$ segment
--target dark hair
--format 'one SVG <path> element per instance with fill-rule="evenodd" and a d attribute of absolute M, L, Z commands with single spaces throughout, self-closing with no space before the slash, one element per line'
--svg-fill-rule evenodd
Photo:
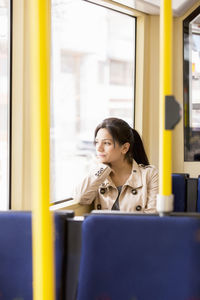
<path fill-rule="evenodd" d="M 97 132 L 102 128 L 106 128 L 111 135 L 114 141 L 115 143 L 115 141 L 119 143 L 119 145 L 122 145 L 127 142 L 131 145 L 128 151 L 125 156 L 126 159 L 131 163 L 133 158 L 138 164 L 150 165 L 144 148 L 144 146 L 142 140 L 139 134 L 136 130 L 131 128 L 128 124 L 128 123 L 121 119 L 117 118 L 109 118 L 105 119 L 96 127 L 94 135 L 96 139 Z"/>

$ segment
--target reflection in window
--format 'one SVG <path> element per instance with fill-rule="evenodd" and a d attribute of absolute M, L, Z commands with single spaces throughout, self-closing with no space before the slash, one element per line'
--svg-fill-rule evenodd
<path fill-rule="evenodd" d="M 184 31 L 184 111 L 185 117 L 184 121 L 185 133 L 185 152 L 184 150 L 185 161 L 191 161 L 200 160 L 200 6 L 188 17 L 184 21 L 183 25 Z"/>
<path fill-rule="evenodd" d="M 0 210 L 4 210 L 8 209 L 9 205 L 9 135 L 9 108 L 10 99 L 9 90 L 9 76 L 10 54 L 10 50 L 9 46 L 10 38 L 10 0 L 5 0 L 0 2 Z"/>
<path fill-rule="evenodd" d="M 135 18 L 82 0 L 52 0 L 52 62 L 51 109 L 51 197 L 53 201 L 65 199 L 71 197 L 74 183 L 80 180 L 88 170 L 94 157 L 93 134 L 95 128 L 105 117 L 114 116 L 123 118 L 133 127 L 134 105 L 134 89 L 135 43 Z"/>

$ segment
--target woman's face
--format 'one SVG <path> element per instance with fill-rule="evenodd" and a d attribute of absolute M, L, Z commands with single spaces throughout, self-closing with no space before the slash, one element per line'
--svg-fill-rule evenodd
<path fill-rule="evenodd" d="M 96 152 L 99 162 L 104 163 L 113 163 L 122 160 L 128 150 L 124 145 L 128 144 L 129 145 L 130 144 L 126 143 L 120 147 L 119 143 L 115 142 L 110 134 L 107 129 L 103 128 L 101 128 L 97 133 L 95 140 L 96 148 Z"/>

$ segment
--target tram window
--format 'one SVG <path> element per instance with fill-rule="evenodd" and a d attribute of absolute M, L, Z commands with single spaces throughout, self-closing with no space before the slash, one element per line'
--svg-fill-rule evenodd
<path fill-rule="evenodd" d="M 10 51 L 10 0 L 5 0 L 0 2 L 0 210 L 7 210 L 9 207 L 9 181 L 10 176 L 9 172 L 10 156 L 10 130 L 9 126 L 10 120 L 10 56 L 11 58 Z"/>
<path fill-rule="evenodd" d="M 132 80 L 132 76 L 131 75 L 132 71 L 131 66 L 129 63 L 130 62 L 119 61 L 111 59 L 110 62 L 110 83 L 113 84 L 120 85 L 124 86 L 133 84 L 131 80 Z"/>
<path fill-rule="evenodd" d="M 184 116 L 185 116 L 184 125 L 184 142 L 185 146 L 184 151 L 184 155 L 185 161 L 200 161 L 200 6 L 194 12 L 185 19 L 183 23 L 184 41 L 184 67 L 183 71 L 184 75 L 184 107 L 185 111 Z"/>
<path fill-rule="evenodd" d="M 134 81 L 135 59 L 135 27 L 136 19 L 132 16 L 120 12 L 116 5 L 115 10 L 81 0 L 52 0 L 51 18 L 52 28 L 51 81 L 51 127 L 50 132 L 51 150 L 51 202 L 70 198 L 74 184 L 82 178 L 90 167 L 95 154 L 93 143 L 93 132 L 98 123 L 107 117 L 113 116 L 125 119 L 130 125 L 134 126 Z"/>

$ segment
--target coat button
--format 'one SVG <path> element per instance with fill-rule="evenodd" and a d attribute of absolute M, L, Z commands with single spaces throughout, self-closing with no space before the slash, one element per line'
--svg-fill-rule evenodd
<path fill-rule="evenodd" d="M 98 210 L 101 210 L 101 204 L 98 204 L 97 207 Z"/>
<path fill-rule="evenodd" d="M 105 194 L 106 190 L 105 188 L 100 188 L 100 192 L 101 194 Z"/>
<path fill-rule="evenodd" d="M 139 205 L 136 206 L 136 211 L 141 211 L 142 207 Z"/>
<path fill-rule="evenodd" d="M 136 195 L 137 194 L 137 190 L 135 189 L 133 189 L 132 192 L 133 195 Z"/>

